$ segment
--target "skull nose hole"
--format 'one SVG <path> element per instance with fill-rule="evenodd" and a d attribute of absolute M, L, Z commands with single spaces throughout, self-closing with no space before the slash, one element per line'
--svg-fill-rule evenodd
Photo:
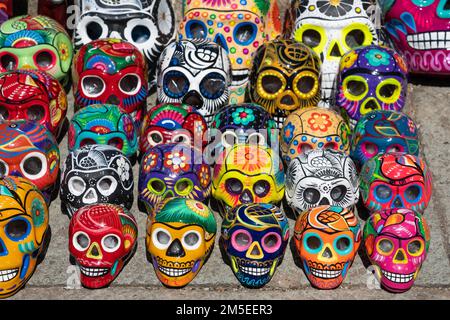
<path fill-rule="evenodd" d="M 394 201 L 394 207 L 398 208 L 402 208 L 403 207 L 403 203 L 401 199 L 398 196 Z"/>
<path fill-rule="evenodd" d="M 106 103 L 109 104 L 119 105 L 120 104 L 120 100 L 114 95 L 113 95 L 109 97 Z"/>
<path fill-rule="evenodd" d="M 332 48 L 331 52 L 330 53 L 331 56 L 336 57 L 341 57 L 342 55 L 342 54 L 337 43 L 335 43 Z"/>
<path fill-rule="evenodd" d="M 367 102 L 365 106 L 366 109 L 376 110 L 380 109 L 379 106 L 375 100 L 371 100 Z"/>
<path fill-rule="evenodd" d="M 319 205 L 330 205 L 330 203 L 328 199 L 324 197 L 320 202 Z"/>
<path fill-rule="evenodd" d="M 330 249 L 329 248 L 325 248 L 324 252 L 322 253 L 322 257 L 327 258 L 332 258 L 333 256 L 333 255 Z"/>
<path fill-rule="evenodd" d="M 182 103 L 187 104 L 193 106 L 199 109 L 200 108 L 203 106 L 203 100 L 199 93 L 195 91 L 189 91 L 183 99 Z"/>
<path fill-rule="evenodd" d="M 0 238 L 0 256 L 4 256 L 8 254 L 6 253 L 8 253 L 4 244 L 2 240 Z"/>
<path fill-rule="evenodd" d="M 228 46 L 226 41 L 224 37 L 222 36 L 224 35 L 218 34 L 215 39 L 214 42 L 225 49 L 228 53 Z"/>
<path fill-rule="evenodd" d="M 396 255 L 395 259 L 399 261 L 404 261 L 406 258 L 402 250 L 399 250 L 396 254 Z"/>
<path fill-rule="evenodd" d="M 98 256 L 100 255 L 98 250 L 97 246 L 94 246 L 91 251 L 92 256 Z"/>
<path fill-rule="evenodd" d="M 169 247 L 166 254 L 171 257 L 183 257 L 185 256 L 185 252 L 182 246 L 180 241 L 177 239 L 175 239 Z"/>
<path fill-rule="evenodd" d="M 253 247 L 251 251 L 251 255 L 255 255 L 256 256 L 261 254 L 261 252 L 258 246 L 256 245 L 254 246 Z"/>
<path fill-rule="evenodd" d="M 280 102 L 283 104 L 288 105 L 294 105 L 295 103 L 294 99 L 289 95 L 285 95 L 281 100 Z"/>
<path fill-rule="evenodd" d="M 249 203 L 253 202 L 253 198 L 249 190 L 245 189 L 247 190 L 244 190 L 240 197 L 240 201 L 243 203 Z"/>

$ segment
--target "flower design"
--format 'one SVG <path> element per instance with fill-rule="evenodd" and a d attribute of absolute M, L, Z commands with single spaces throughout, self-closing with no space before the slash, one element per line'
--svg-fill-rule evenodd
<path fill-rule="evenodd" d="M 199 176 L 200 182 L 203 187 L 207 187 L 210 184 L 211 178 L 209 167 L 207 165 L 203 165 L 200 170 Z"/>
<path fill-rule="evenodd" d="M 283 140 L 287 143 L 289 143 L 292 139 L 294 135 L 295 127 L 290 121 L 283 129 Z"/>
<path fill-rule="evenodd" d="M 60 56 L 62 61 L 66 61 L 69 57 L 69 50 L 67 44 L 63 43 L 60 43 L 59 48 Z"/>
<path fill-rule="evenodd" d="M 181 170 L 185 172 L 189 170 L 190 166 L 187 162 L 187 157 L 181 152 L 170 152 L 165 154 L 165 159 L 164 165 L 169 169 L 176 173 L 180 172 Z"/>
<path fill-rule="evenodd" d="M 119 158 L 116 163 L 117 163 L 118 169 L 118 173 L 122 181 L 127 181 L 130 177 L 129 170 L 130 172 L 130 165 L 126 161 L 124 158 Z"/>
<path fill-rule="evenodd" d="M 332 125 L 332 121 L 330 119 L 329 115 L 321 113 L 314 112 L 311 116 L 311 117 L 308 121 L 308 123 L 314 131 L 320 130 L 321 131 L 326 132 L 331 125 Z"/>
<path fill-rule="evenodd" d="M 371 65 L 377 67 L 381 65 L 387 66 L 392 63 L 391 62 L 390 56 L 387 52 L 379 50 L 380 49 L 370 49 L 365 55 L 366 58 Z"/>
<path fill-rule="evenodd" d="M 253 110 L 244 108 L 242 107 L 238 107 L 232 114 L 233 119 L 236 124 L 247 125 L 251 122 L 255 120 L 255 116 L 253 112 Z"/>
<path fill-rule="evenodd" d="M 45 209 L 43 204 L 39 199 L 35 198 L 32 203 L 31 207 L 33 222 L 36 228 L 40 226 L 44 223 L 45 219 Z"/>
<path fill-rule="evenodd" d="M 318 6 L 320 12 L 328 16 L 333 17 L 341 17 L 346 15 L 353 8 L 353 4 L 354 0 L 328 0 L 324 1 L 317 1 L 317 8 Z"/>
<path fill-rule="evenodd" d="M 351 51 L 345 55 L 341 61 L 340 70 L 342 70 L 350 68 L 354 64 L 358 57 L 358 54 L 353 50 Z"/>
<path fill-rule="evenodd" d="M 157 154 L 152 152 L 153 153 L 148 154 L 143 160 L 143 167 L 144 171 L 148 173 L 151 170 L 157 165 Z"/>
<path fill-rule="evenodd" d="M 203 4 L 205 4 L 214 7 L 226 6 L 231 4 L 230 1 L 231 0 L 203 0 Z"/>
<path fill-rule="evenodd" d="M 408 73 L 408 67 L 405 61 L 399 54 L 395 54 L 394 57 L 395 60 L 402 71 L 406 73 L 407 71 Z"/>
<path fill-rule="evenodd" d="M 209 216 L 209 212 L 208 207 L 203 204 L 203 203 L 193 200 L 186 200 L 186 203 L 188 207 L 189 208 L 194 212 L 202 217 L 206 218 Z"/>

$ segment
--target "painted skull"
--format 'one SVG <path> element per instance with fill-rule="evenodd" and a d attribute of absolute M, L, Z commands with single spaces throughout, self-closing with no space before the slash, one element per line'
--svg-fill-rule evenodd
<path fill-rule="evenodd" d="M 355 128 L 352 142 L 351 155 L 356 164 L 360 167 L 370 159 L 379 153 L 399 152 L 403 152 L 417 156 L 419 155 L 419 144 L 418 131 L 416 126 L 412 119 L 405 114 L 399 112 L 378 110 L 368 113 L 359 120 Z"/>
<path fill-rule="evenodd" d="M 140 130 L 139 148 L 141 155 L 145 153 L 151 148 L 157 145 L 172 143 L 184 143 L 198 148 L 205 147 L 207 142 L 206 135 L 208 127 L 205 119 L 194 107 L 184 104 L 160 104 L 150 109 L 145 117 Z"/>
<path fill-rule="evenodd" d="M 58 81 L 47 73 L 37 70 L 16 70 L 0 74 L 0 114 L 4 120 L 28 120 L 37 122 L 43 125 L 57 138 L 66 119 L 67 107 L 68 105 L 66 93 Z"/>
<path fill-rule="evenodd" d="M 81 13 L 75 29 L 74 38 L 75 47 L 78 48 L 95 40 L 108 38 L 119 39 L 126 41 L 132 44 L 144 54 L 148 62 L 149 70 L 149 79 L 154 85 L 156 69 L 156 63 L 163 48 L 174 39 L 175 23 L 175 16 L 170 0 L 75 0 Z"/>
<path fill-rule="evenodd" d="M 313 286 L 320 289 L 334 289 L 340 286 L 345 279 L 357 253 L 361 240 L 361 230 L 357 217 L 351 208 L 345 208 L 333 206 L 319 206 L 304 212 L 299 216 L 296 222 L 294 232 L 294 242 L 305 273 L 308 279 Z"/>
<path fill-rule="evenodd" d="M 374 44 L 378 44 L 378 37 L 374 22 L 376 18 L 376 5 L 374 0 L 331 0 L 327 1 L 317 0 L 294 0 L 287 21 L 286 36 L 290 37 L 311 47 L 320 57 L 322 61 L 322 106 L 330 106 L 334 105 L 334 86 L 340 59 L 347 51 L 359 46 Z"/>
<path fill-rule="evenodd" d="M 329 149 L 323 150 L 311 150 L 301 154 L 290 162 L 286 175 L 286 198 L 287 202 L 294 210 L 298 215 L 308 209 L 322 205 L 327 205 L 338 206 L 346 208 L 355 205 L 359 199 L 359 180 L 355 164 L 350 157 L 338 151 Z"/>
<path fill-rule="evenodd" d="M 248 92 L 250 100 L 261 105 L 274 117 L 280 129 L 286 117 L 293 111 L 304 107 L 317 106 L 320 99 L 320 74 L 321 62 L 319 56 L 311 49 L 307 46 L 294 40 L 283 40 L 280 39 L 267 42 L 259 47 L 254 57 L 253 64 L 248 85 Z"/>
<path fill-rule="evenodd" d="M 179 28 L 180 38 L 193 38 L 208 39 L 222 46 L 227 52 L 230 58 L 232 70 L 232 82 L 230 104 L 243 103 L 245 99 L 245 93 L 254 52 L 260 45 L 266 41 L 274 39 L 281 33 L 281 22 L 279 11 L 278 0 L 183 0 L 184 8 L 184 16 Z"/>
<path fill-rule="evenodd" d="M 170 287 L 183 287 L 190 283 L 197 275 L 210 255 L 213 249 L 217 228 L 216 221 L 213 212 L 205 205 L 201 202 L 189 199 L 179 198 L 174 198 L 163 201 L 153 215 L 149 216 L 147 222 L 146 248 L 151 257 L 151 261 L 155 271 L 156 275 L 163 285 Z"/>
<path fill-rule="evenodd" d="M 142 159 L 140 169 L 138 190 L 140 203 L 146 207 L 141 210 L 150 214 L 157 204 L 166 198 L 179 197 L 192 199 L 205 202 L 211 191 L 211 176 L 210 167 L 205 163 L 199 150 L 188 145 L 178 144 L 162 144 L 149 149 Z"/>
<path fill-rule="evenodd" d="M 32 122 L 23 120 L 0 123 L 0 176 L 12 176 L 23 177 L 29 180 L 36 185 L 38 189 L 42 191 L 48 203 L 59 174 L 60 158 L 60 154 L 57 142 L 51 133 L 42 125 Z"/>
<path fill-rule="evenodd" d="M 134 184 L 132 166 L 130 162 L 121 151 L 113 147 L 105 145 L 89 145 L 68 153 L 62 172 L 61 178 L 60 197 L 62 204 L 63 213 L 71 217 L 77 209 L 87 205 L 105 203 L 121 205 L 130 210 L 133 203 L 133 188 Z"/>
<path fill-rule="evenodd" d="M 161 55 L 158 65 L 158 72 L 157 77 L 158 87 L 157 91 L 158 101 L 162 103 L 184 103 L 195 107 L 206 119 L 210 123 L 213 115 L 219 108 L 228 104 L 230 94 L 231 74 L 231 68 L 229 59 L 226 50 L 214 43 L 204 39 L 189 39 L 173 42 L 165 48 Z"/>
<path fill-rule="evenodd" d="M 21 16 L 9 20 L 0 26 L 0 72 L 19 69 L 36 69 L 47 72 L 58 80 L 64 87 L 68 84 L 70 76 L 69 71 L 72 63 L 73 51 L 71 40 L 62 26 L 52 19 L 44 16 Z"/>
<path fill-rule="evenodd" d="M 114 104 L 120 106 L 124 112 L 131 115 L 138 125 L 142 119 L 146 104 L 146 99 L 148 95 L 148 89 L 147 66 L 144 56 L 139 52 L 137 48 L 130 44 L 121 40 L 111 39 L 105 39 L 92 42 L 85 45 L 78 51 L 74 59 L 73 76 L 73 89 L 75 101 L 75 110 L 94 104 Z"/>
<path fill-rule="evenodd" d="M 219 157 L 219 159 L 214 167 L 212 182 L 212 196 L 222 204 L 222 215 L 229 209 L 241 204 L 258 203 L 278 203 L 283 199 L 285 186 L 285 176 L 282 162 L 278 155 L 270 147 L 250 144 L 238 144 L 224 151 Z"/>
<path fill-rule="evenodd" d="M 69 151 L 75 150 L 87 145 L 97 144 L 114 146 L 123 152 L 127 157 L 131 158 L 135 155 L 138 148 L 137 135 L 137 130 L 133 123 L 133 119 L 127 114 L 122 112 L 118 106 L 114 105 L 91 105 L 78 111 L 72 118 L 68 134 L 68 143 Z"/>
<path fill-rule="evenodd" d="M 413 210 L 422 214 L 428 205 L 432 194 L 432 176 L 424 160 L 419 157 L 403 153 L 388 153 L 386 154 L 379 154 L 366 162 L 361 169 L 360 178 L 360 188 L 363 201 L 365 206 L 371 211 L 398 208 L 404 208 Z"/>
<path fill-rule="evenodd" d="M 112 283 L 122 270 L 134 253 L 137 245 L 137 237 L 138 229 L 134 216 L 121 206 L 110 204 L 93 204 L 79 209 L 75 212 L 70 222 L 69 229 L 69 249 L 70 253 L 76 260 L 76 262 L 80 269 L 80 280 L 83 286 L 93 289 L 105 287 Z"/>
<path fill-rule="evenodd" d="M 385 210 L 373 212 L 365 225 L 364 230 L 364 240 L 366 252 L 372 264 L 375 268 L 375 274 L 383 287 L 387 290 L 393 292 L 404 292 L 410 289 L 413 285 L 418 276 L 420 269 L 426 258 L 430 243 L 430 232 L 426 221 L 420 214 L 408 209 L 400 208 Z"/>
<path fill-rule="evenodd" d="M 243 286 L 251 288 L 260 288 L 267 284 L 272 278 L 278 266 L 283 259 L 284 255 L 289 239 L 289 226 L 288 221 L 285 215 L 276 205 L 260 203 L 262 204 L 243 204 L 235 208 L 227 213 L 222 224 L 221 243 L 230 261 L 232 271 Z"/>
<path fill-rule="evenodd" d="M 345 119 L 333 110 L 315 107 L 296 110 L 287 117 L 282 129 L 280 139 L 282 156 L 287 164 L 294 158 L 303 153 L 309 150 L 316 149 L 333 149 L 349 155 L 350 150 L 351 130 Z"/>
<path fill-rule="evenodd" d="M 27 282 L 33 274 L 36 268 L 38 259 L 45 246 L 46 233 L 49 227 L 49 214 L 47 206 L 42 194 L 37 187 L 26 179 L 11 176 L 0 178 L 0 208 L 1 212 L 0 231 L 0 299 L 6 298 L 11 296 L 18 292 Z"/>
<path fill-rule="evenodd" d="M 390 48 L 373 45 L 370 46 L 360 47 L 350 51 L 343 56 L 341 60 L 337 79 L 336 102 L 337 107 L 347 114 L 350 119 L 351 124 L 355 125 L 360 118 L 369 112 L 376 110 L 389 110 L 400 111 L 404 108 L 407 92 L 407 82 L 408 72 L 406 63 L 400 55 Z"/>
<path fill-rule="evenodd" d="M 402 53 L 408 63 L 410 72 L 413 73 L 420 73 L 450 75 L 450 48 L 448 40 L 448 34 L 450 31 L 450 8 L 447 0 L 408 0 L 404 1 L 386 0 L 381 1 L 385 24 L 386 29 L 397 50 Z"/>

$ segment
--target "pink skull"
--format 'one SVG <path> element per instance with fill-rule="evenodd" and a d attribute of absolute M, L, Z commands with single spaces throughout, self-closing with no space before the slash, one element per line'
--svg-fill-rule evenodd
<path fill-rule="evenodd" d="M 428 251 L 430 240 L 430 236 L 428 226 L 424 219 L 420 214 L 408 209 L 393 209 L 374 212 L 368 220 L 364 229 L 364 241 L 367 254 L 372 264 L 376 270 L 376 274 L 382 286 L 387 290 L 393 292 L 404 292 L 410 289 L 418 275 L 422 264 L 425 260 Z"/>
<path fill-rule="evenodd" d="M 450 74 L 450 49 L 448 40 L 450 36 L 450 0 L 407 0 L 403 1 L 395 0 L 383 0 L 383 12 L 385 16 L 385 20 L 386 28 L 397 49 L 403 54 L 409 64 L 410 73 L 415 73 Z"/>

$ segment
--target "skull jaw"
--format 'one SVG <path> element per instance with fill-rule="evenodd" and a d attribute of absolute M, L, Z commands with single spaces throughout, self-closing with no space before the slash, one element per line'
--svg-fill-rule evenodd
<path fill-rule="evenodd" d="M 334 270 L 331 269 L 329 265 L 321 269 L 312 268 L 311 265 L 314 262 L 303 260 L 303 268 L 306 275 L 312 286 L 318 289 L 329 290 L 338 288 L 342 284 L 351 265 L 353 261 L 348 261 L 344 263 L 342 268 L 338 268 Z"/>
<path fill-rule="evenodd" d="M 172 262 L 165 260 L 162 258 L 151 255 L 152 259 L 152 264 L 154 268 L 155 273 L 160 282 L 166 287 L 179 288 L 185 287 L 187 285 L 195 278 L 201 269 L 205 260 L 199 259 L 195 261 L 179 262 Z"/>
<path fill-rule="evenodd" d="M 244 287 L 251 288 L 260 288 L 264 286 L 270 282 L 275 272 L 278 265 L 278 258 L 274 260 L 261 262 L 257 262 L 249 260 L 241 259 L 237 257 L 233 256 L 229 256 L 231 263 L 232 270 L 238 280 Z"/>
<path fill-rule="evenodd" d="M 103 288 L 109 286 L 120 273 L 122 270 L 124 265 L 123 260 L 117 260 L 114 264 L 112 268 L 109 266 L 103 266 L 105 267 L 97 266 L 93 267 L 89 266 L 83 266 L 78 261 L 78 265 L 80 268 L 80 280 L 82 285 L 87 288 L 92 289 L 96 289 Z M 99 274 L 96 277 L 95 274 Z"/>
<path fill-rule="evenodd" d="M 391 272 L 386 269 L 382 269 L 379 265 L 374 265 L 376 271 L 376 275 L 382 287 L 386 290 L 393 293 L 402 293 L 408 291 L 414 284 L 415 280 L 419 274 L 420 268 L 417 269 L 413 272 L 399 274 L 398 272 Z"/>
<path fill-rule="evenodd" d="M 34 273 L 36 266 L 37 260 L 30 255 L 29 255 L 29 260 L 27 269 L 25 271 L 23 265 L 19 265 L 18 267 L 14 268 L 8 268 L 10 270 L 14 270 L 15 274 L 14 277 L 6 281 L 0 281 L 0 299 L 8 298 L 14 295 L 23 288 Z M 3 271 L 7 268 L 3 267 L 2 267 Z M 25 274 L 21 277 L 21 273 Z"/>

